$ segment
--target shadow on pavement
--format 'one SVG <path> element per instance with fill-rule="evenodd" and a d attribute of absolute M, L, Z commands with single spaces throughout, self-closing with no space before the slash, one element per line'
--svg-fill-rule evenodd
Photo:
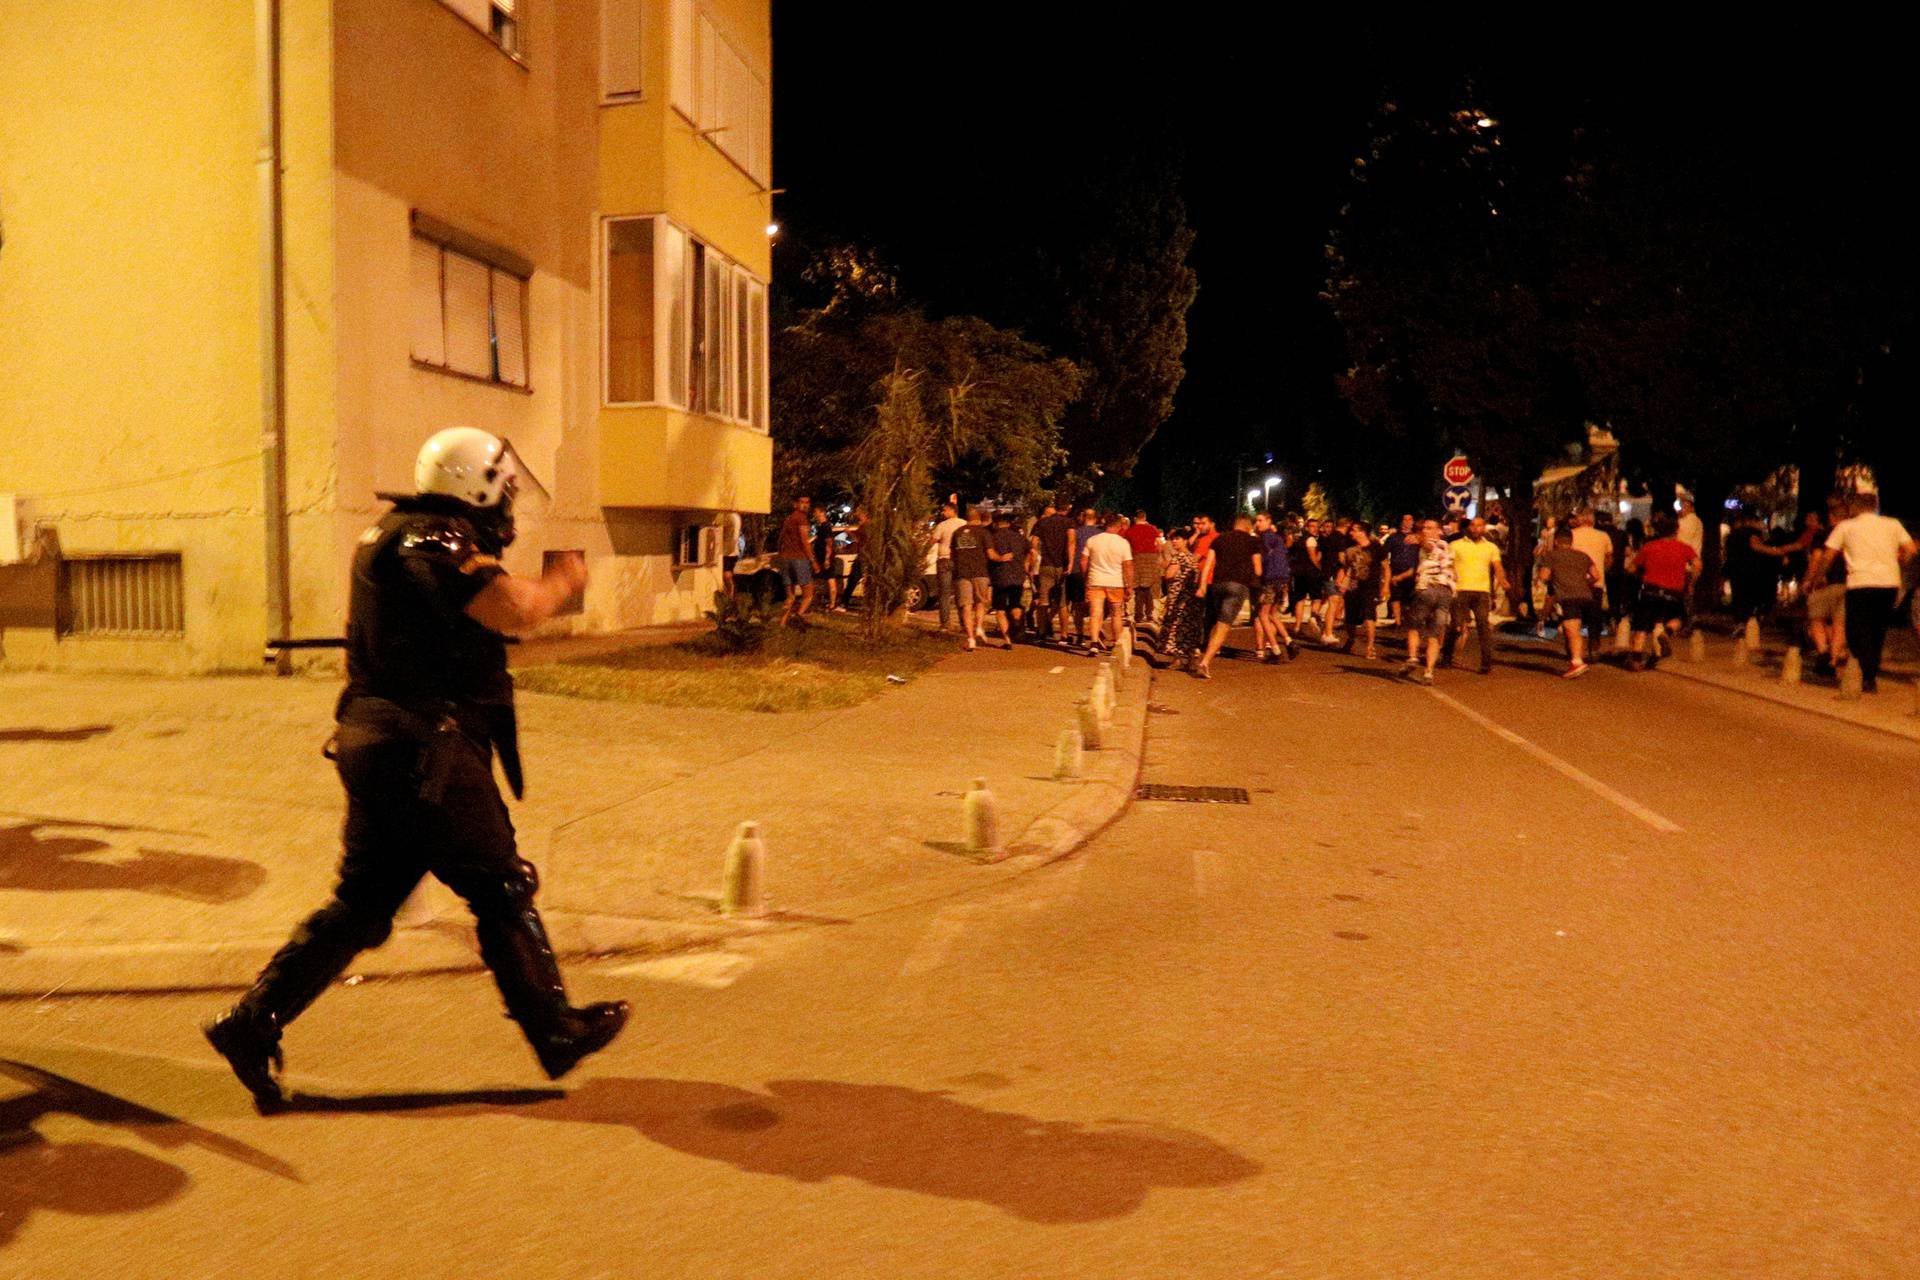
<path fill-rule="evenodd" d="M 0 888 L 37 891 L 126 890 L 209 903 L 232 902 L 252 894 L 266 882 L 267 872 L 255 863 L 239 859 L 142 848 L 130 860 L 98 861 L 89 856 L 115 848 L 109 842 L 88 836 L 45 834 L 51 826 L 91 828 L 94 824 L 33 822 L 0 827 Z"/>
<path fill-rule="evenodd" d="M 448 1091 L 350 1095 L 322 1095 L 294 1091 L 275 1110 L 282 1113 L 340 1113 L 365 1114 L 409 1112 L 461 1106 L 492 1108 L 515 1108 L 564 1099 L 567 1095 L 558 1088 L 510 1088 L 499 1088 Z"/>
<path fill-rule="evenodd" d="M 624 1126 L 662 1146 L 749 1172 L 813 1183 L 844 1176 L 875 1186 L 988 1205 L 1035 1223 L 1090 1222 L 1136 1212 L 1152 1189 L 1217 1187 L 1256 1176 L 1263 1167 L 1203 1136 L 1182 1130 L 1115 1122 L 1087 1125 L 980 1108 L 940 1091 L 817 1080 L 772 1081 L 762 1093 L 718 1083 L 661 1079 L 600 1078 L 557 1100 L 514 1109 L 513 1114 L 537 1120 Z M 488 1108 L 449 1105 L 442 1115 L 475 1114 Z"/>
<path fill-rule="evenodd" d="M 96 1142 L 48 1141 L 33 1128 L 45 1116 L 63 1114 L 119 1129 L 163 1149 L 194 1146 L 290 1181 L 301 1181 L 296 1171 L 281 1161 L 241 1142 L 20 1061 L 0 1058 L 0 1086 L 8 1082 L 25 1088 L 0 1101 L 0 1248 L 11 1242 L 35 1210 L 92 1215 L 133 1213 L 154 1209 L 177 1198 L 191 1183 L 189 1175 L 171 1163 L 122 1146 Z"/>
<path fill-rule="evenodd" d="M 0 743 L 31 742 L 72 742 L 83 741 L 112 731 L 112 725 L 91 725 L 69 729 L 21 728 L 0 729 Z"/>
<path fill-rule="evenodd" d="M 1335 664 L 1335 669 L 1343 673 L 1363 676 L 1378 679 L 1397 684 L 1404 683 L 1400 665 L 1385 666 L 1377 665 L 1359 665 L 1349 662 L 1340 662 Z"/>

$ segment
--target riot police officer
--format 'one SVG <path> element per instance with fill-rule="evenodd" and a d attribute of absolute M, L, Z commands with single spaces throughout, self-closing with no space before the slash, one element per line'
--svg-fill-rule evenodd
<path fill-rule="evenodd" d="M 384 495 L 393 508 L 362 535 L 353 563 L 347 634 L 347 683 L 336 710 L 337 730 L 330 747 L 347 794 L 342 859 L 333 898 L 301 925 L 233 1008 L 206 1026 L 205 1033 L 264 1111 L 280 1103 L 281 1032 L 337 978 L 356 955 L 387 940 L 396 911 L 426 873 L 439 878 L 465 900 L 475 919 L 481 956 L 547 1076 L 557 1079 L 617 1036 L 628 1016 L 625 1001 L 572 1007 L 535 904 L 536 869 L 517 855 L 514 830 L 492 773 L 495 754 L 517 799 L 523 789 L 504 636 L 544 622 L 584 585 L 587 573 L 579 555 L 563 556 L 538 579 L 514 578 L 499 560 L 514 535 L 514 500 L 546 495 L 507 441 L 473 428 L 451 428 L 433 436 L 417 455 L 414 495 Z"/>

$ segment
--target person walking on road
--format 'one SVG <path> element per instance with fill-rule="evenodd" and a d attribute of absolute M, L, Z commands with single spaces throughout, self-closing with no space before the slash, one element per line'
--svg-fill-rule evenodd
<path fill-rule="evenodd" d="M 1598 634 L 1602 612 L 1597 592 L 1602 579 L 1602 571 L 1589 554 L 1574 545 L 1576 530 L 1563 526 L 1555 531 L 1553 548 L 1542 557 L 1537 578 L 1549 587 L 1560 614 L 1560 632 L 1568 653 L 1570 666 L 1563 674 L 1564 678 L 1577 678 L 1587 673 L 1586 652 Z"/>
<path fill-rule="evenodd" d="M 1201 578 L 1207 585 L 1213 622 L 1204 652 L 1193 668 L 1193 674 L 1202 679 L 1210 678 L 1210 663 L 1219 652 L 1242 610 L 1248 606 L 1252 592 L 1262 573 L 1261 543 L 1253 534 L 1251 516 L 1235 516 L 1233 528 L 1220 534 L 1213 542 Z"/>
<path fill-rule="evenodd" d="M 1134 580 L 1132 603 L 1134 621 L 1139 625 L 1151 625 L 1154 620 L 1155 607 L 1161 592 L 1161 557 L 1164 544 L 1163 533 L 1149 521 L 1146 511 L 1139 511 L 1123 533 L 1133 550 Z"/>
<path fill-rule="evenodd" d="M 1113 625 L 1113 643 L 1117 644 L 1120 630 L 1126 625 L 1124 614 L 1126 601 L 1135 584 L 1132 546 L 1122 534 L 1126 521 L 1125 515 L 1114 514 L 1107 518 L 1104 531 L 1089 537 L 1081 553 L 1080 569 L 1084 581 L 1089 619 L 1086 649 L 1091 654 L 1097 654 L 1108 646 L 1106 621 L 1110 612 Z"/>
<path fill-rule="evenodd" d="M 1386 538 L 1386 590 L 1391 607 L 1393 624 L 1397 627 L 1404 627 L 1406 606 L 1414 592 L 1414 580 L 1419 564 L 1421 543 L 1414 517 L 1403 513 L 1396 531 Z"/>
<path fill-rule="evenodd" d="M 951 545 L 953 534 L 967 523 L 959 514 L 957 503 L 950 500 L 941 505 L 941 519 L 933 526 L 933 544 L 936 555 L 935 579 L 938 598 L 939 626 L 942 632 L 949 631 L 953 618 L 956 601 Z"/>
<path fill-rule="evenodd" d="M 1450 633 L 1455 581 L 1455 562 L 1449 545 L 1444 541 L 1438 520 L 1427 519 L 1420 522 L 1418 534 L 1419 558 L 1413 581 L 1414 587 L 1405 615 L 1407 654 L 1404 673 L 1409 678 L 1431 686 L 1444 637 Z M 1424 668 L 1421 647 L 1423 635 L 1425 639 Z"/>
<path fill-rule="evenodd" d="M 1351 653 L 1358 636 L 1364 631 L 1366 642 L 1364 657 L 1370 661 L 1376 658 L 1376 623 L 1380 594 L 1378 579 L 1381 555 L 1365 522 L 1354 521 L 1349 536 L 1350 545 L 1343 551 L 1341 577 L 1347 632 L 1341 651 Z"/>
<path fill-rule="evenodd" d="M 573 1007 L 535 902 L 538 874 L 517 852 L 513 826 L 493 776 L 494 757 L 518 799 L 522 777 L 504 636 L 537 628 L 584 588 L 588 575 L 580 553 L 561 553 L 539 579 L 512 578 L 499 561 L 514 536 L 515 500 L 545 494 L 509 443 L 476 428 L 452 428 L 430 437 L 416 459 L 414 495 L 392 498 L 393 508 L 361 536 L 353 561 L 347 629 L 347 679 L 330 748 L 347 795 L 342 857 L 332 899 L 299 926 L 237 1003 L 202 1029 L 264 1113 L 281 1105 L 282 1032 L 363 952 L 387 940 L 395 912 L 428 873 L 463 897 L 474 917 L 480 955 L 544 1072 L 555 1080 L 614 1039 L 629 1017 L 623 1000 Z"/>
<path fill-rule="evenodd" d="M 1629 646 L 1631 667 L 1637 671 L 1649 670 L 1671 651 L 1671 636 L 1677 634 L 1688 618 L 1687 597 L 1701 560 L 1693 547 L 1676 536 L 1677 522 L 1672 513 L 1658 512 L 1652 517 L 1653 538 L 1642 547 L 1628 567 L 1640 576 L 1641 583 L 1630 625 Z"/>
<path fill-rule="evenodd" d="M 1917 549 L 1914 538 L 1899 520 L 1879 514 L 1878 493 L 1857 493 L 1848 504 L 1849 516 L 1833 528 L 1822 551 L 1846 556 L 1847 576 L 1845 635 L 1847 647 L 1860 670 L 1862 692 L 1875 693 L 1886 633 L 1892 622 L 1894 605 L 1901 585 L 1903 566 L 1915 557 Z M 1825 555 L 1819 558 L 1824 569 Z"/>
<path fill-rule="evenodd" d="M 1261 512 L 1254 519 L 1254 534 L 1261 544 L 1260 556 L 1262 571 L 1254 596 L 1254 622 L 1257 656 L 1271 663 L 1280 661 L 1283 654 L 1290 660 L 1297 654 L 1297 647 L 1286 625 L 1284 613 L 1291 581 L 1291 568 L 1286 537 L 1276 525 L 1270 512 Z"/>
<path fill-rule="evenodd" d="M 1200 595 L 1201 564 L 1188 547 L 1192 529 L 1183 526 L 1170 532 L 1163 570 L 1165 586 L 1165 604 L 1156 648 L 1162 659 L 1167 661 L 1196 659 L 1205 639 L 1205 610 Z"/>
<path fill-rule="evenodd" d="M 1479 650 L 1478 674 L 1490 674 L 1492 667 L 1493 643 L 1490 613 L 1494 590 L 1506 593 L 1508 585 L 1498 545 L 1486 536 L 1486 521 L 1476 517 L 1469 522 L 1463 536 L 1450 544 L 1455 566 L 1455 590 L 1452 625 L 1443 656 L 1444 664 L 1451 667 L 1453 652 L 1465 630 L 1469 615 L 1475 624 Z"/>
<path fill-rule="evenodd" d="M 964 651 L 971 652 L 985 639 L 985 625 L 991 602 L 991 562 L 988 552 L 989 527 L 985 524 L 980 507 L 969 508 L 968 517 L 949 539 L 951 573 L 959 609 Z"/>
<path fill-rule="evenodd" d="M 1074 529 L 1071 517 L 1050 501 L 1029 532 L 1033 551 L 1038 561 L 1032 610 L 1042 639 L 1067 638 L 1071 633 L 1071 612 L 1063 593 L 1075 558 L 1073 553 Z"/>
<path fill-rule="evenodd" d="M 995 511 L 987 545 L 993 610 L 998 615 L 1004 647 L 1010 650 L 1023 618 L 1023 599 L 1027 582 L 1027 565 L 1030 554 L 1029 538 L 1013 527 L 1012 513 L 1003 509 Z"/>

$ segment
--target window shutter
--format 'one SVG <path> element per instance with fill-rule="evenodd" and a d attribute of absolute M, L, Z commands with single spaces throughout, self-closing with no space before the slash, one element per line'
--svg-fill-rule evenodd
<path fill-rule="evenodd" d="M 656 220 L 658 238 L 656 244 L 656 334 L 664 335 L 665 341 L 656 343 L 660 364 L 655 385 L 665 388 L 664 400 L 680 407 L 688 406 L 688 365 L 690 293 L 690 249 L 686 235 L 680 228 L 663 218 Z"/>
<path fill-rule="evenodd" d="M 702 130 L 715 128 L 721 124 L 720 91 L 720 56 L 722 45 L 716 29 L 704 13 L 695 12 L 696 34 L 695 44 L 697 93 L 695 123 Z"/>
<path fill-rule="evenodd" d="M 745 165 L 750 176 L 763 188 L 771 187 L 770 146 L 770 107 L 768 86 L 756 76 L 752 78 L 751 113 L 749 124 L 749 141 Z"/>
<path fill-rule="evenodd" d="M 490 270 L 486 265 L 448 250 L 445 254 L 446 366 L 458 372 L 491 380 L 494 372 L 490 317 Z"/>
<path fill-rule="evenodd" d="M 509 385 L 524 387 L 529 384 L 527 342 L 528 325 L 527 308 L 527 283 L 515 276 L 496 269 L 492 273 L 494 338 L 498 380 Z"/>
<path fill-rule="evenodd" d="M 442 305 L 441 250 L 437 244 L 414 237 L 411 241 L 409 288 L 411 355 L 416 361 L 442 366 L 446 365 L 446 347 Z"/>
<path fill-rule="evenodd" d="M 603 0 L 601 40 L 602 62 L 602 94 L 606 97 L 639 95 L 642 88 L 641 0 Z"/>
<path fill-rule="evenodd" d="M 731 47 L 718 37 L 715 32 L 716 116 L 713 123 L 722 129 L 712 137 L 720 150 L 744 169 L 751 163 L 754 80 L 745 63 Z"/>
<path fill-rule="evenodd" d="M 751 384 L 752 376 L 751 344 L 750 340 L 751 310 L 748 301 L 749 277 L 743 269 L 736 268 L 733 280 L 734 303 L 733 308 L 734 337 L 732 354 L 734 367 L 735 389 L 732 416 L 744 420 L 751 418 L 752 406 Z"/>
<path fill-rule="evenodd" d="M 670 84 L 670 104 L 683 115 L 698 126 L 700 122 L 696 6 L 695 0 L 672 0 L 669 39 L 671 53 Z"/>

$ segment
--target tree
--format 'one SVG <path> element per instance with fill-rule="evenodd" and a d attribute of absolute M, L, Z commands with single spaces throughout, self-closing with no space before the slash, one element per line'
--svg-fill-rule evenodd
<path fill-rule="evenodd" d="M 1353 161 L 1351 192 L 1329 237 L 1324 297 L 1346 333 L 1350 365 L 1338 385 L 1360 425 L 1393 449 L 1428 455 L 1435 478 L 1447 449 L 1464 451 L 1488 481 L 1509 496 L 1510 562 L 1519 583 L 1530 580 L 1533 480 L 1584 429 L 1576 381 L 1563 349 L 1553 282 L 1562 250 L 1563 154 L 1554 130 L 1536 126 L 1515 149 L 1473 85 L 1381 103 L 1366 154 Z"/>

